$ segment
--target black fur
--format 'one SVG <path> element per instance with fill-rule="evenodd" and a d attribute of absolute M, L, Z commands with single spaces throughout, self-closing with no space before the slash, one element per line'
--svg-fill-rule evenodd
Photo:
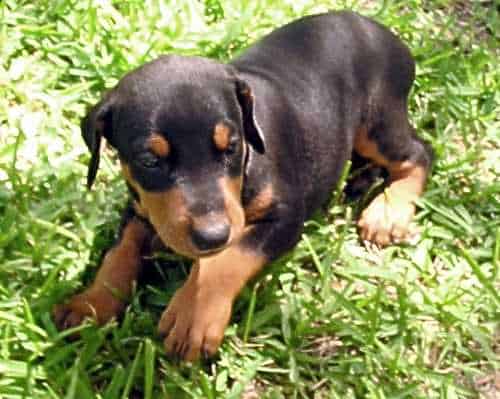
<path fill-rule="evenodd" d="M 415 134 L 407 119 L 407 98 L 414 76 L 414 63 L 409 51 L 390 31 L 373 21 L 351 12 L 332 12 L 303 18 L 273 32 L 228 64 L 197 57 L 164 56 L 141 67 L 125 76 L 103 101 L 94 108 L 83 123 L 83 136 L 92 153 L 89 171 L 89 186 L 93 181 L 99 160 L 98 151 L 101 136 L 105 137 L 129 166 L 133 177 L 145 190 L 158 191 L 181 185 L 188 187 L 196 207 L 203 207 L 203 203 L 220 202 L 216 179 L 224 175 L 245 175 L 242 201 L 245 206 L 269 183 L 273 189 L 273 203 L 266 215 L 244 239 L 244 244 L 272 259 L 294 246 L 299 238 L 304 221 L 327 200 L 346 162 L 352 156 L 354 136 L 361 126 L 366 126 L 384 156 L 390 160 L 414 160 L 427 167 L 431 157 L 429 149 Z M 153 168 L 144 167 L 141 160 L 147 150 L 144 144 L 152 131 L 165 135 L 172 147 L 171 155 Z M 220 119 L 228 122 L 237 145 L 230 155 L 217 152 L 212 142 L 213 127 Z"/>

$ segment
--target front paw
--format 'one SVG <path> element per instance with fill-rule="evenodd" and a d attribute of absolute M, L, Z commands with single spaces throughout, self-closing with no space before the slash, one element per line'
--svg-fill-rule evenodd
<path fill-rule="evenodd" d="M 358 223 L 363 240 L 371 241 L 380 246 L 386 246 L 392 243 L 397 243 L 409 240 L 415 234 L 411 229 L 411 222 L 415 212 L 415 205 L 410 199 L 389 191 L 379 194 L 362 213 L 361 217 Z"/>
<path fill-rule="evenodd" d="M 164 344 L 167 353 L 173 357 L 188 361 L 195 361 L 201 356 L 206 357 L 213 356 L 217 351 L 223 339 L 225 329 L 230 319 L 232 304 L 232 298 L 225 295 L 219 290 L 208 287 L 200 286 L 188 280 L 175 294 L 167 308 L 164 312 L 159 323 L 159 333 L 165 337 Z"/>
<path fill-rule="evenodd" d="M 90 319 L 100 325 L 104 324 L 111 319 L 120 315 L 124 308 L 124 303 L 113 295 L 110 291 L 104 288 L 100 289 L 94 289 L 90 288 L 80 294 L 73 296 L 67 303 L 55 305 L 53 309 L 53 318 L 56 325 L 59 330 L 63 330 L 80 325 L 86 319 Z"/>

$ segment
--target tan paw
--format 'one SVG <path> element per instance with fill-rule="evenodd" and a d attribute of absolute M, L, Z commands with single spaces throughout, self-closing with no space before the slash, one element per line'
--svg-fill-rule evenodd
<path fill-rule="evenodd" d="M 111 319 L 120 315 L 124 308 L 124 303 L 111 294 L 110 290 L 104 289 L 89 289 L 80 294 L 73 296 L 67 303 L 55 305 L 53 309 L 53 318 L 55 323 L 59 330 L 63 330 L 80 325 L 86 319 L 91 319 L 100 325 L 104 324 Z"/>
<path fill-rule="evenodd" d="M 159 323 L 159 332 L 164 338 L 164 345 L 167 353 L 173 357 L 188 361 L 195 361 L 201 356 L 205 357 L 214 356 L 223 340 L 225 329 L 230 319 L 232 304 L 232 298 L 225 295 L 219 290 L 204 286 L 188 280 L 175 294 L 167 308 L 164 312 Z"/>
<path fill-rule="evenodd" d="M 409 240 L 414 233 L 410 228 L 411 222 L 415 213 L 415 205 L 411 200 L 390 192 L 387 189 L 386 192 L 379 194 L 362 213 L 360 220 L 358 222 L 362 239 L 370 241 L 381 246 L 386 246 L 392 243 L 399 243 Z"/>

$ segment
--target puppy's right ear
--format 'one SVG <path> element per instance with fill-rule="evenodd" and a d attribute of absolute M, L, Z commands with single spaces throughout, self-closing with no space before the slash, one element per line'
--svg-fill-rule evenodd
<path fill-rule="evenodd" d="M 100 157 L 100 149 L 101 139 L 103 136 L 109 140 L 112 128 L 112 101 L 109 95 L 96 105 L 95 105 L 81 121 L 81 128 L 82 136 L 91 154 L 91 158 L 88 166 L 87 183 L 87 188 L 90 189 L 95 179 L 99 165 Z"/>

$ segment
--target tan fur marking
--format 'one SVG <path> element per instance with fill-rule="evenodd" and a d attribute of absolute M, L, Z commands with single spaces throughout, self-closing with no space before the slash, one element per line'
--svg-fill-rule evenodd
<path fill-rule="evenodd" d="M 134 211 L 140 216 L 147 219 L 147 212 L 141 205 L 139 201 L 134 200 L 133 203 Z"/>
<path fill-rule="evenodd" d="M 220 123 L 217 123 L 214 129 L 214 133 L 213 137 L 214 143 L 217 149 L 221 151 L 222 151 L 226 150 L 229 146 L 230 142 L 230 128 L 222 122 L 218 122 Z"/>
<path fill-rule="evenodd" d="M 386 167 L 390 162 L 381 154 L 379 150 L 376 142 L 372 140 L 368 137 L 368 131 L 366 127 L 362 127 L 357 131 L 354 142 L 354 148 L 357 153 L 363 157 L 367 158 L 374 161 L 378 165 Z"/>
<path fill-rule="evenodd" d="M 242 185 L 243 181 L 242 177 L 231 178 L 225 177 L 219 180 L 219 185 L 222 190 L 224 199 L 225 209 L 231 224 L 231 235 L 229 241 L 229 243 L 233 242 L 241 237 L 245 224 L 245 214 L 241 202 Z"/>
<path fill-rule="evenodd" d="M 189 228 L 191 221 L 190 216 L 186 207 L 186 201 L 181 191 L 175 188 L 162 192 L 149 192 L 140 190 L 140 195 L 142 207 L 146 210 L 149 220 L 164 243 L 179 253 L 192 258 L 196 251 L 191 242 L 189 235 Z"/>
<path fill-rule="evenodd" d="M 179 253 L 188 257 L 194 258 L 198 256 L 199 252 L 192 243 L 189 231 L 194 219 L 188 211 L 183 193 L 180 189 L 175 188 L 162 192 L 150 192 L 143 190 L 131 175 L 129 167 L 126 163 L 122 162 L 122 173 L 131 186 L 139 193 L 140 202 L 135 202 L 134 207 L 141 216 L 148 218 L 164 243 Z M 231 235 L 228 241 L 228 245 L 240 236 L 245 224 L 245 215 L 241 203 L 242 177 L 232 179 L 225 177 L 217 181 L 223 193 L 226 213 L 231 226 Z"/>
<path fill-rule="evenodd" d="M 180 254 L 193 258 L 196 251 L 189 237 L 189 228 L 191 219 L 186 206 L 186 202 L 181 190 L 175 188 L 161 192 L 150 192 L 143 190 L 141 186 L 132 178 L 128 164 L 122 163 L 122 173 L 132 187 L 136 190 L 139 195 L 140 201 L 134 208 L 140 211 L 140 215 L 148 218 L 163 242 Z"/>
<path fill-rule="evenodd" d="M 140 252 L 147 234 L 147 230 L 144 224 L 135 218 L 128 222 L 122 232 L 121 238 L 117 245 L 107 252 L 100 269 L 92 285 L 105 287 L 111 290 L 118 290 L 123 297 L 127 297 L 131 294 L 132 282 L 136 279 L 138 268 L 137 266 L 140 262 Z"/>
<path fill-rule="evenodd" d="M 131 174 L 129 166 L 124 161 L 120 161 L 121 166 L 121 170 L 122 174 L 128 183 L 135 189 L 136 189 L 137 184 L 133 178 Z"/>
<path fill-rule="evenodd" d="M 376 164 L 385 167 L 389 172 L 391 183 L 390 187 L 391 191 L 397 191 L 401 195 L 410 195 L 417 198 L 423 191 L 427 174 L 424 167 L 409 161 L 390 161 L 381 154 L 375 141 L 369 138 L 367 129 L 363 127 L 359 129 L 355 137 L 354 148 L 360 155 L 371 160 Z"/>
<path fill-rule="evenodd" d="M 118 316 L 123 310 L 125 304 L 131 295 L 134 283 L 137 279 L 141 265 L 141 250 L 149 234 L 145 224 L 135 218 L 130 220 L 123 230 L 121 238 L 117 245 L 107 252 L 92 284 L 83 292 L 72 297 L 67 304 L 57 305 L 54 309 L 54 316 L 57 326 L 62 329 L 78 325 L 87 317 L 94 319 L 99 324 L 104 324 L 112 318 Z"/>
<path fill-rule="evenodd" d="M 170 144 L 166 138 L 161 135 L 157 133 L 153 133 L 147 140 L 148 146 L 153 153 L 159 157 L 167 157 L 170 153 L 171 147 L 170 149 Z"/>
<path fill-rule="evenodd" d="M 421 195 L 424 189 L 427 176 L 427 170 L 422 166 L 409 161 L 405 161 L 403 162 L 396 162 L 389 164 L 388 169 L 392 183 L 390 185 L 392 190 L 399 192 L 400 197 L 401 196 L 409 195 L 413 197 L 412 200 L 416 199 L 417 197 Z"/>
<path fill-rule="evenodd" d="M 260 219 L 264 217 L 269 210 L 273 202 L 273 192 L 272 185 L 268 184 L 255 196 L 245 208 L 246 222 L 251 223 Z"/>
<path fill-rule="evenodd" d="M 230 319 L 233 302 L 245 284 L 260 271 L 267 262 L 263 256 L 234 244 L 221 252 L 214 255 L 199 259 L 192 267 L 188 280 L 176 293 L 162 316 L 159 326 L 160 333 L 166 336 L 164 344 L 168 353 L 180 356 L 185 360 L 194 361 L 202 354 L 214 355 L 223 340 L 225 329 Z"/>
<path fill-rule="evenodd" d="M 358 131 L 355 139 L 354 148 L 360 155 L 374 161 L 374 163 L 384 167 L 388 170 L 390 183 L 383 193 L 378 195 L 363 212 L 358 223 L 361 229 L 362 238 L 383 246 L 406 239 L 411 235 L 410 226 L 415 210 L 414 202 L 422 193 L 425 185 L 427 174 L 425 167 L 410 161 L 390 161 L 381 154 L 375 141 L 369 139 L 367 129 L 363 128 Z"/>

